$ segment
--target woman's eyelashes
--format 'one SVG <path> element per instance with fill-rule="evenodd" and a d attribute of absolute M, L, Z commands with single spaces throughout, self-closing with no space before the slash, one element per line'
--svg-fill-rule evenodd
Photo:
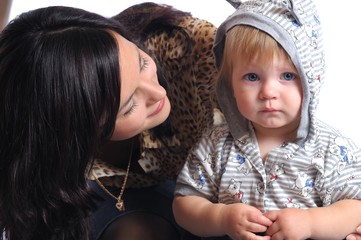
<path fill-rule="evenodd" d="M 149 59 L 147 57 L 143 56 L 141 58 L 141 65 L 140 70 L 142 71 L 146 68 L 147 68 L 149 63 Z"/>
<path fill-rule="evenodd" d="M 123 116 L 126 117 L 133 113 L 138 105 L 137 104 L 133 102 L 129 107 L 124 113 Z"/>

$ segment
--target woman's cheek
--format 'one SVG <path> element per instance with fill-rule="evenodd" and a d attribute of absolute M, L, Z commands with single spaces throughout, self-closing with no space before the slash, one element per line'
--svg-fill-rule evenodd
<path fill-rule="evenodd" d="M 144 122 L 144 116 L 140 114 L 140 115 L 132 113 L 131 115 L 124 119 L 118 120 L 120 119 L 117 120 L 113 134 L 111 138 L 111 140 L 123 140 L 128 139 L 140 133 L 146 129 L 143 128 Z"/>

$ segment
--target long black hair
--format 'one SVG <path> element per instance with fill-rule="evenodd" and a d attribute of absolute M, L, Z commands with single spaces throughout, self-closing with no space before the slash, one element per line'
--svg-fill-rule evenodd
<path fill-rule="evenodd" d="M 84 176 L 97 150 L 112 135 L 120 100 L 120 72 L 117 42 L 110 30 L 123 34 L 119 24 L 101 16 L 78 9 L 66 7 L 48 7 L 21 14 L 7 25 L 0 35 L 0 231 L 5 229 L 7 240 L 50 239 L 89 239 L 91 234 L 88 228 L 87 218 L 94 205 L 90 200 L 92 196 Z"/>

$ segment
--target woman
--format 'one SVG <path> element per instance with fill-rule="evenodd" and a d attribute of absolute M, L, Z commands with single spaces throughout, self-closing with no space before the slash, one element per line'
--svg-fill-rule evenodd
<path fill-rule="evenodd" d="M 189 150 L 199 138 L 202 131 L 213 124 L 214 110 L 217 106 L 213 92 L 216 74 L 212 52 L 212 46 L 216 29 L 214 25 L 206 21 L 193 17 L 188 13 L 175 9 L 170 6 L 151 3 L 143 3 L 130 7 L 112 18 L 124 25 L 131 36 L 132 40 L 136 41 L 148 51 L 160 65 L 163 71 L 160 75 L 164 77 L 168 84 L 167 94 L 172 105 L 172 109 L 167 122 L 158 127 L 151 134 L 147 131 L 143 132 L 136 138 L 129 141 L 114 141 L 107 143 L 102 152 L 101 160 L 96 161 L 89 178 L 98 182 L 92 182 L 93 187 L 106 200 L 99 203 L 99 209 L 96 213 L 94 228 L 100 237 L 110 236 L 106 233 L 102 234 L 104 228 L 112 222 L 123 221 L 123 215 L 129 217 L 132 212 L 136 212 L 138 216 L 140 211 L 147 216 L 155 213 L 171 224 L 175 224 L 173 217 L 171 204 L 173 197 L 173 190 L 176 177 L 185 160 Z M 126 210 L 119 212 L 116 206 L 120 194 Z M 153 218 L 149 218 L 148 226 L 141 229 L 155 229 Z M 131 154 L 130 170 L 127 175 L 128 158 Z M 126 177 L 126 187 L 122 186 Z M 130 151 L 132 144 L 134 151 Z M 191 239 L 191 235 L 185 239 Z"/>
<path fill-rule="evenodd" d="M 110 139 L 117 140 L 123 139 L 160 124 L 168 117 L 170 106 L 165 89 L 159 85 L 154 61 L 147 54 L 123 37 L 125 33 L 119 24 L 101 16 L 78 9 L 63 7 L 49 7 L 22 14 L 9 24 L 0 35 L 0 133 L 0 229 L 4 230 L 2 239 L 91 239 L 88 217 L 90 212 L 95 206 L 91 192 L 84 177 L 86 170 L 91 164 L 101 145 Z"/>

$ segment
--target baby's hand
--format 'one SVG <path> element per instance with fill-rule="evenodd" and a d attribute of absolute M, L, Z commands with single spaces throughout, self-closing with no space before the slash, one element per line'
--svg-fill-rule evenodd
<path fill-rule="evenodd" d="M 308 211 L 304 209 L 290 208 L 286 208 L 286 209 L 271 211 L 263 215 L 272 221 L 273 221 L 272 225 L 266 231 L 267 235 L 272 236 L 272 239 L 295 239 L 293 240 L 302 239 L 306 239 L 310 237 L 311 233 L 311 220 Z"/>
<path fill-rule="evenodd" d="M 356 233 L 349 234 L 346 238 L 346 240 L 361 240 L 361 225 L 359 226 L 358 226 L 355 232 Z"/>
<path fill-rule="evenodd" d="M 245 204 L 239 203 L 234 204 L 230 204 L 224 206 L 221 212 L 222 216 L 221 216 L 224 229 L 228 236 L 235 240 L 246 239 L 250 239 L 269 240 L 272 239 L 268 236 L 256 236 L 255 233 L 259 233 L 266 232 L 267 228 L 272 225 L 272 221 L 263 215 L 261 211 L 254 207 Z"/>

